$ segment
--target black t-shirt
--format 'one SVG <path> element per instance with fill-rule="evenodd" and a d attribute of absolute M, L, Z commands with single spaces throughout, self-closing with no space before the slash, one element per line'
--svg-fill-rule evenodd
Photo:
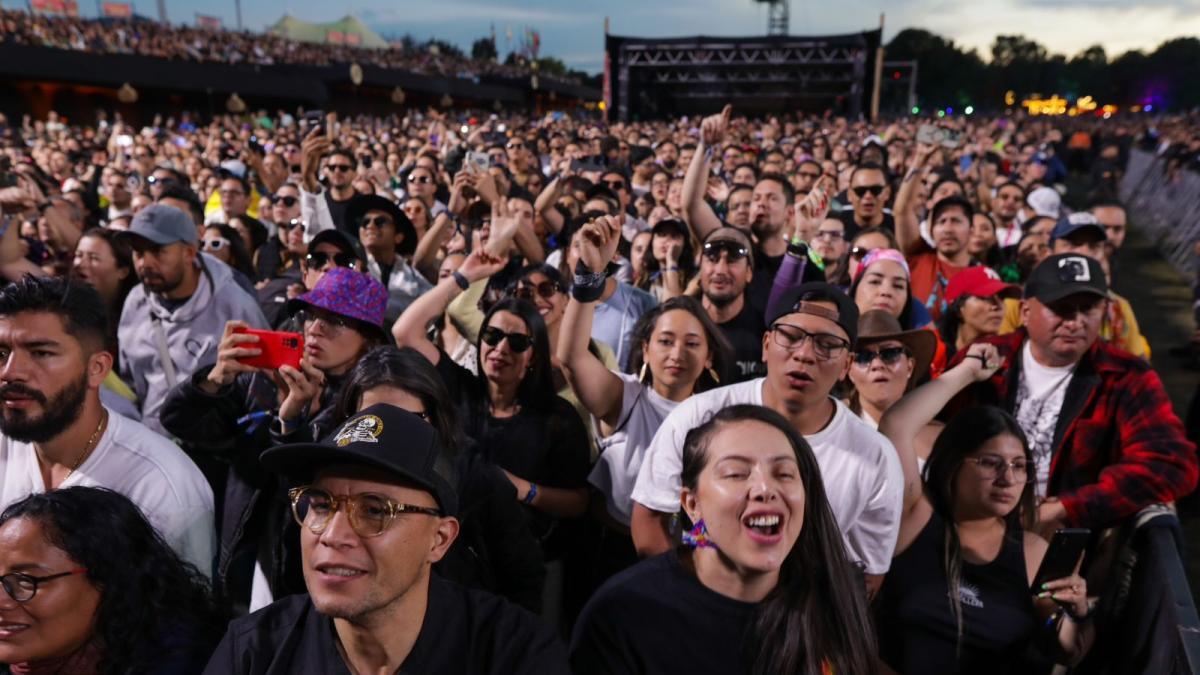
<path fill-rule="evenodd" d="M 845 241 L 851 242 L 863 228 L 857 223 L 852 209 L 847 209 L 837 213 L 836 217 L 843 222 L 845 231 Z M 895 219 L 893 214 L 885 211 L 883 214 L 883 219 L 879 227 L 895 233 Z"/>
<path fill-rule="evenodd" d="M 324 197 L 329 209 L 334 226 L 349 236 L 354 241 L 358 241 L 358 229 L 356 224 L 346 222 L 346 213 L 350 199 L 339 201 L 334 199 L 330 191 L 327 188 L 324 192 Z"/>
<path fill-rule="evenodd" d="M 597 591 L 584 608 L 574 629 L 569 653 L 574 675 L 607 675 L 673 673 L 686 672 L 692 675 L 733 675 L 750 672 L 742 648 L 744 638 L 753 620 L 757 605 L 729 598 L 705 587 L 682 564 L 676 552 L 672 551 L 643 561 L 612 578 Z"/>
<path fill-rule="evenodd" d="M 747 289 L 747 296 L 748 304 L 754 307 L 761 315 L 765 315 L 771 290 L 774 280 L 785 255 L 771 257 L 764 254 L 759 250 L 755 250 L 755 266 L 751 283 Z"/>
<path fill-rule="evenodd" d="M 762 337 L 765 331 L 765 325 L 763 313 L 755 308 L 748 301 L 743 303 L 743 310 L 732 319 L 718 325 L 725 337 L 733 348 L 736 370 L 732 375 L 734 382 L 741 382 L 766 375 L 766 365 L 762 361 Z"/>
<path fill-rule="evenodd" d="M 414 646 L 397 673 L 402 675 L 467 673 L 505 675 L 517 673 L 569 674 L 562 644 L 537 617 L 491 594 L 469 590 L 433 575 L 430 579 L 428 605 L 423 623 Z M 205 675 L 277 675 L 296 674 L 349 675 L 349 669 L 339 653 L 331 618 L 318 613 L 308 594 L 286 597 L 257 612 L 233 621 L 204 671 Z"/>

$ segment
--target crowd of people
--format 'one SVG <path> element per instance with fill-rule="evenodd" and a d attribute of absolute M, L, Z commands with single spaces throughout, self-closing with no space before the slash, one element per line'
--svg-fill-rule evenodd
<path fill-rule="evenodd" d="M 14 673 L 208 672 L 703 673 L 1044 672 L 1079 663 L 1103 644 L 1106 589 L 1121 585 L 1117 531 L 1146 509 L 1169 508 L 1197 486 L 1196 448 L 1169 403 L 1131 304 L 1113 290 L 1131 215 L 1115 194 L 1128 149 L 1146 134 L 1145 122 L 982 117 L 868 123 L 829 116 L 747 118 L 728 108 L 710 117 L 610 124 L 587 116 L 459 116 L 428 109 L 384 118 L 299 115 L 162 119 L 140 128 L 116 117 L 85 127 L 53 117 L 5 126 L 0 205 L 0 585 L 0 663 Z M 1088 553 L 1031 587 L 1057 536 L 1070 527 L 1090 531 Z"/>
<path fill-rule="evenodd" d="M 164 23 L 137 17 L 126 19 L 96 19 L 40 14 L 18 9 L 0 9 L 0 40 L 11 43 L 105 54 L 131 54 L 164 59 L 267 66 L 285 64 L 322 66 L 355 63 L 447 77 L 474 79 L 484 75 L 526 77 L 533 73 L 527 65 L 467 58 L 448 51 L 408 48 L 397 45 L 380 48 L 357 46 L 347 43 L 320 43 L 304 41 L 284 35 Z"/>

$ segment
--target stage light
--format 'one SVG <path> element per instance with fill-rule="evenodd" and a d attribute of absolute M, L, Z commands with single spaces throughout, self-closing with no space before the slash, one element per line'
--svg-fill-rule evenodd
<path fill-rule="evenodd" d="M 974 114 L 974 110 L 973 106 L 967 106 L 964 111 L 967 116 Z"/>
<path fill-rule="evenodd" d="M 941 118 L 945 117 L 945 113 L 946 114 L 944 110 L 938 110 L 937 113 L 937 117 Z"/>
<path fill-rule="evenodd" d="M 916 115 L 920 113 L 920 107 L 918 106 L 913 106 L 911 109 L 911 114 Z"/>

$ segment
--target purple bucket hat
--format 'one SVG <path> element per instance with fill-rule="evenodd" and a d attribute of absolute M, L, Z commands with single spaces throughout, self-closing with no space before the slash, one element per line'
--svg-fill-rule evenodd
<path fill-rule="evenodd" d="M 381 338 L 386 344 L 390 337 L 384 325 L 388 293 L 382 284 L 371 276 L 344 267 L 335 267 L 324 274 L 313 289 L 289 301 L 287 307 L 290 314 L 308 307 L 313 307 L 356 320 L 363 332 Z"/>

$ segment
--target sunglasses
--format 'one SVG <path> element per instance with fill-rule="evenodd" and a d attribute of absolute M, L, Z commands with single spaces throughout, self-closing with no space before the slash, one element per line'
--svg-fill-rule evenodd
<path fill-rule="evenodd" d="M 428 176 L 414 176 L 410 175 L 406 180 L 410 183 L 429 184 L 433 182 L 432 178 Z"/>
<path fill-rule="evenodd" d="M 230 240 L 223 238 L 218 238 L 216 239 L 205 239 L 201 240 L 201 246 L 203 250 L 216 252 L 230 246 Z"/>
<path fill-rule="evenodd" d="M 873 196 L 880 196 L 884 189 L 884 185 L 870 185 L 868 186 L 860 186 L 852 188 L 853 193 L 861 198 L 865 196 L 869 193 Z"/>
<path fill-rule="evenodd" d="M 338 172 L 348 172 L 353 170 L 353 166 L 348 164 L 327 164 L 326 167 L 328 170 Z"/>
<path fill-rule="evenodd" d="M 281 203 L 286 207 L 294 207 L 299 201 L 297 197 L 289 195 L 284 195 L 280 196 L 271 196 L 271 204 L 276 205 Z"/>
<path fill-rule="evenodd" d="M 283 230 L 288 231 L 292 230 L 298 227 L 302 227 L 304 224 L 301 220 L 297 219 L 292 219 L 284 223 L 277 224 L 278 228 Z"/>
<path fill-rule="evenodd" d="M 625 183 L 622 181 L 604 181 L 604 185 L 615 191 L 625 190 Z"/>
<path fill-rule="evenodd" d="M 885 366 L 893 366 L 903 358 L 910 355 L 906 347 L 888 347 L 876 351 L 865 349 L 860 349 L 855 353 L 854 362 L 857 366 L 868 367 L 878 357 Z"/>
<path fill-rule="evenodd" d="M 308 268 L 317 270 L 324 269 L 331 259 L 336 267 L 351 268 L 356 260 L 356 257 L 347 253 L 338 253 L 330 255 L 329 253 L 321 252 L 315 252 L 307 255 L 306 258 Z"/>
<path fill-rule="evenodd" d="M 359 221 L 359 227 L 364 228 L 373 226 L 380 229 L 394 224 L 391 218 L 381 215 L 373 217 L 364 216 Z"/>
<path fill-rule="evenodd" d="M 862 260 L 874 250 L 863 246 L 854 246 L 850 252 L 850 256 L 858 260 Z"/>
<path fill-rule="evenodd" d="M 723 251 L 726 255 L 727 262 L 731 264 L 740 261 L 748 256 L 748 252 L 746 248 L 734 242 L 726 241 L 718 241 L 714 242 L 706 242 L 703 246 L 703 254 L 710 262 L 715 263 L 719 262 Z"/>
<path fill-rule="evenodd" d="M 520 282 L 513 293 L 514 297 L 526 300 L 532 300 L 535 294 L 545 299 L 551 299 L 562 290 L 554 281 L 547 280 L 535 284 L 531 284 L 527 282 Z"/>
<path fill-rule="evenodd" d="M 821 173 L 805 172 L 798 172 L 798 176 L 812 180 L 819 179 L 822 175 Z"/>
<path fill-rule="evenodd" d="M 507 339 L 510 349 L 515 353 L 522 353 L 529 349 L 532 345 L 532 336 L 521 333 L 507 333 L 498 328 L 489 325 L 480 332 L 480 340 L 491 347 L 497 347 L 503 340 Z"/>
<path fill-rule="evenodd" d="M 525 144 L 518 142 L 511 142 L 506 145 L 506 149 L 525 149 Z"/>

